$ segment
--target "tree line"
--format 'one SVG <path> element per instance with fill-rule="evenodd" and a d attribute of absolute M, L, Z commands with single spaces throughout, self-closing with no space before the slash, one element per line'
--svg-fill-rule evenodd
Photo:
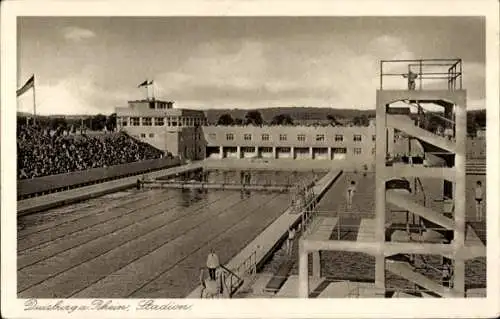
<path fill-rule="evenodd" d="M 230 113 L 225 113 L 219 116 L 217 123 L 217 125 L 223 125 L 227 126 L 234 125 L 263 125 L 267 124 L 274 125 L 293 125 L 295 122 L 291 115 L 284 113 L 278 114 L 273 117 L 272 120 L 266 123 L 258 110 L 251 110 L 246 113 L 245 118 L 233 118 Z M 467 135 L 473 137 L 476 135 L 477 129 L 486 127 L 486 110 L 480 110 L 476 111 L 471 111 L 467 112 Z M 444 121 L 438 116 L 433 116 L 431 114 L 425 118 L 424 128 L 431 131 L 436 131 L 441 126 L 445 126 Z M 356 126 L 368 126 L 370 122 L 370 117 L 364 114 L 363 114 L 350 118 L 349 122 Z M 342 120 L 346 119 L 342 116 L 336 116 L 329 114 L 326 117 L 327 122 L 332 125 L 342 125 L 341 119 Z"/>
<path fill-rule="evenodd" d="M 216 123 L 218 125 L 230 126 L 231 125 L 256 125 L 258 126 L 267 124 L 274 125 L 294 125 L 295 121 L 290 114 L 283 113 L 275 115 L 269 122 L 264 121 L 261 113 L 257 110 L 251 110 L 246 113 L 245 118 L 233 118 L 230 113 L 225 113 L 220 115 Z M 353 125 L 365 126 L 369 126 L 369 117 L 365 115 L 356 116 L 352 119 Z M 342 117 L 337 117 L 330 114 L 326 116 L 326 120 L 333 125 L 337 125 L 341 124 L 338 120 Z"/>
<path fill-rule="evenodd" d="M 90 130 L 98 131 L 106 129 L 110 131 L 116 130 L 116 113 L 107 116 L 100 114 L 78 118 L 55 117 L 49 116 L 38 116 L 37 121 L 39 125 L 55 130 L 58 129 L 77 131 L 82 126 Z M 243 118 L 235 118 L 229 113 L 225 113 L 219 116 L 216 124 L 228 126 L 233 125 L 254 125 L 258 126 L 263 125 L 293 125 L 296 121 L 289 113 L 281 113 L 276 115 L 268 122 L 264 121 L 263 117 L 260 111 L 256 110 L 249 110 Z M 467 134 L 470 136 L 475 136 L 477 129 L 486 127 L 486 110 L 467 111 Z M 356 126 L 369 126 L 370 118 L 365 114 L 361 114 L 350 119 L 351 123 Z M 443 124 L 439 117 L 430 116 L 425 124 L 426 128 L 433 131 Z M 343 116 L 327 114 L 325 120 L 332 125 L 341 125 L 343 120 L 346 120 Z M 32 123 L 33 119 L 24 115 L 17 116 L 17 125 L 24 125 L 27 123 Z"/>

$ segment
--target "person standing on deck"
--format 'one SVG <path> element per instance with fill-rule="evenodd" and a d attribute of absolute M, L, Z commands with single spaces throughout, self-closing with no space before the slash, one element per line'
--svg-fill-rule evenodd
<path fill-rule="evenodd" d="M 356 191 L 356 183 L 355 181 L 351 181 L 350 185 L 347 188 L 346 194 L 347 198 L 347 209 L 349 209 L 349 211 L 352 207 L 353 197 Z"/>
<path fill-rule="evenodd" d="M 475 191 L 476 212 L 476 218 L 478 221 L 482 221 L 482 210 L 483 192 L 482 185 L 481 181 L 477 181 Z"/>
<path fill-rule="evenodd" d="M 200 297 L 209 299 L 216 298 L 229 297 L 230 292 L 226 284 L 225 275 L 224 271 L 221 266 L 219 260 L 219 258 L 212 249 L 207 258 L 206 266 L 208 270 L 208 278 L 205 278 L 205 274 L 204 269 L 201 270 L 200 277 L 200 281 L 202 288 L 200 293 Z"/>
<path fill-rule="evenodd" d="M 442 284 L 444 287 L 451 288 L 453 287 L 453 274 L 452 267 L 449 260 L 447 259 L 445 259 L 443 264 L 442 275 Z"/>
<path fill-rule="evenodd" d="M 295 237 L 295 229 L 292 227 L 290 227 L 288 231 L 288 237 L 286 243 L 286 249 L 287 255 L 291 256 L 292 254 L 293 244 Z"/>

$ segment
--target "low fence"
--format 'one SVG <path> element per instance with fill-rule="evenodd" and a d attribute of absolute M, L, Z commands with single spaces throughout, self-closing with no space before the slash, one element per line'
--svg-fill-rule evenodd
<path fill-rule="evenodd" d="M 17 184 L 17 194 L 18 200 L 24 199 L 45 194 L 84 186 L 109 181 L 115 179 L 146 173 L 153 171 L 181 165 L 179 158 L 162 158 L 142 161 L 99 168 L 62 174 L 52 175 L 31 179 L 19 180 Z"/>

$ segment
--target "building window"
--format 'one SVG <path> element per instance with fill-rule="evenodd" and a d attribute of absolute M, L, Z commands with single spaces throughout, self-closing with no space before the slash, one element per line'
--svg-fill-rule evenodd
<path fill-rule="evenodd" d="M 149 137 L 152 138 L 154 137 L 154 133 L 149 133 Z"/>
<path fill-rule="evenodd" d="M 149 117 L 143 117 L 142 120 L 142 125 L 145 126 L 151 126 L 152 124 L 152 119 Z"/>
<path fill-rule="evenodd" d="M 269 141 L 270 137 L 269 134 L 265 133 L 266 134 L 262 134 L 261 137 L 262 141 Z"/>
<path fill-rule="evenodd" d="M 140 134 L 141 138 L 145 138 L 146 136 L 146 134 L 144 133 L 142 133 Z"/>
<path fill-rule="evenodd" d="M 342 142 L 343 140 L 343 135 L 337 134 L 335 136 L 335 141 L 338 142 Z"/>
<path fill-rule="evenodd" d="M 234 140 L 234 134 L 232 133 L 226 133 L 226 140 L 227 140 L 231 141 Z"/>
<path fill-rule="evenodd" d="M 127 124 L 127 118 L 122 118 L 122 121 L 121 126 L 127 126 L 128 122 Z"/>
<path fill-rule="evenodd" d="M 285 134 L 280 134 L 280 141 L 286 141 L 287 139 L 287 135 Z"/>
<path fill-rule="evenodd" d="M 357 142 L 361 142 L 362 140 L 362 139 L 361 135 L 357 134 L 356 133 L 353 137 L 353 140 Z"/>
<path fill-rule="evenodd" d="M 177 119 L 176 117 L 172 117 L 171 120 L 171 126 L 175 126 L 173 127 L 177 126 Z"/>
<path fill-rule="evenodd" d="M 252 135 L 247 133 L 245 134 L 244 135 L 244 140 L 246 141 L 250 141 L 252 139 Z"/>
<path fill-rule="evenodd" d="M 151 109 L 155 109 L 155 102 L 149 102 L 149 108 Z"/>
<path fill-rule="evenodd" d="M 305 134 L 298 134 L 297 136 L 297 140 L 301 142 L 303 142 L 307 139 L 306 138 Z"/>
<path fill-rule="evenodd" d="M 376 141 L 376 135 L 372 135 L 372 141 Z"/>
<path fill-rule="evenodd" d="M 345 148 L 333 148 L 333 150 L 332 150 L 334 154 L 345 154 L 347 153 L 347 149 Z"/>
<path fill-rule="evenodd" d="M 209 133 L 209 138 L 215 140 L 216 138 L 216 133 Z"/>
<path fill-rule="evenodd" d="M 356 155 L 360 155 L 362 153 L 362 149 L 360 148 L 354 148 L 353 153 Z"/>
<path fill-rule="evenodd" d="M 132 117 L 130 118 L 131 124 L 131 126 L 138 126 L 140 125 L 140 121 L 139 117 Z"/>
<path fill-rule="evenodd" d="M 375 155 L 376 153 L 376 149 L 377 148 L 373 147 L 371 153 L 372 151 L 372 155 Z"/>
<path fill-rule="evenodd" d="M 325 139 L 325 135 L 323 134 L 317 134 L 316 137 L 316 141 L 324 141 Z"/>
<path fill-rule="evenodd" d="M 156 117 L 154 120 L 155 127 L 156 126 L 163 126 L 164 124 L 164 118 L 160 117 Z"/>

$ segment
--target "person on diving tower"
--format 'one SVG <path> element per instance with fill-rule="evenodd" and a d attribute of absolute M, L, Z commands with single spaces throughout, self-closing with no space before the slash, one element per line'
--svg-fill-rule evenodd
<path fill-rule="evenodd" d="M 408 79 L 408 90 L 414 90 L 416 89 L 416 85 L 415 81 L 418 77 L 418 74 L 414 73 L 410 70 L 409 70 L 408 74 L 403 74 L 403 77 Z"/>

